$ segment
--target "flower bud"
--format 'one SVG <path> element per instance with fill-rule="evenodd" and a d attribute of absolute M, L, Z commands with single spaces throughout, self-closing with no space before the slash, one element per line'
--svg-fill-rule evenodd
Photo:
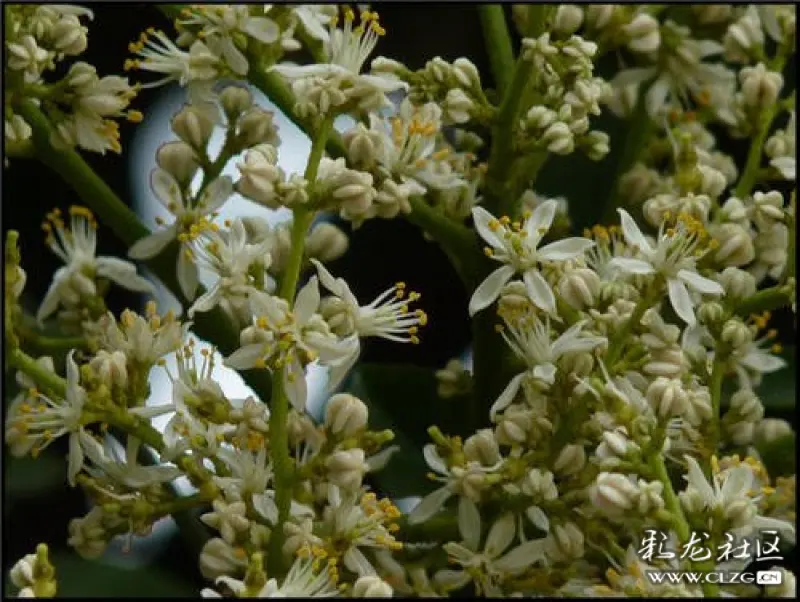
<path fill-rule="evenodd" d="M 375 163 L 384 145 L 384 140 L 380 133 L 366 127 L 362 124 L 358 124 L 357 126 L 345 132 L 342 138 L 348 159 L 352 165 L 362 168 L 367 169 L 371 168 Z"/>
<path fill-rule="evenodd" d="M 437 393 L 441 398 L 445 399 L 469 392 L 471 384 L 471 374 L 466 369 L 463 363 L 457 359 L 450 359 L 443 369 L 436 371 L 435 375 L 438 382 Z"/>
<path fill-rule="evenodd" d="M 240 115 L 252 107 L 253 103 L 253 97 L 250 91 L 246 87 L 234 85 L 226 87 L 220 94 L 220 102 L 227 117 L 230 122 L 237 120 Z"/>
<path fill-rule="evenodd" d="M 607 431 L 602 434 L 602 441 L 598 447 L 596 456 L 605 457 L 613 456 L 624 459 L 628 452 L 634 448 L 635 444 L 628 439 L 625 433 L 618 430 Z"/>
<path fill-rule="evenodd" d="M 622 176 L 620 183 L 620 191 L 633 206 L 642 203 L 650 197 L 656 185 L 660 179 L 660 175 L 654 170 L 649 168 L 641 163 L 636 163 L 633 167 Z M 650 216 L 645 214 L 646 219 L 652 224 L 658 224 L 662 220 L 652 221 Z"/>
<path fill-rule="evenodd" d="M 610 518 L 619 518 L 634 507 L 639 495 L 638 487 L 627 477 L 618 473 L 600 472 L 589 491 L 589 497 L 594 507 Z"/>
<path fill-rule="evenodd" d="M 274 147 L 280 143 L 276 127 L 273 120 L 275 115 L 272 112 L 266 111 L 256 105 L 245 112 L 240 118 L 237 124 L 238 137 L 238 141 L 243 148 L 247 148 L 262 144 L 268 144 Z"/>
<path fill-rule="evenodd" d="M 637 505 L 637 510 L 641 515 L 646 516 L 663 508 L 665 505 L 662 495 L 663 489 L 663 483 L 656 481 L 648 482 L 641 479 L 638 481 L 639 497 Z"/>
<path fill-rule="evenodd" d="M 371 72 L 386 74 L 397 74 L 408 69 L 401 63 L 395 60 L 386 57 L 380 56 L 372 60 L 370 66 Z"/>
<path fill-rule="evenodd" d="M 343 256 L 346 252 L 349 245 L 349 241 L 347 235 L 342 229 L 331 223 L 323 222 L 313 228 L 307 237 L 306 242 L 306 248 L 308 256 L 316 259 L 324 263 L 333 261 Z"/>
<path fill-rule="evenodd" d="M 720 242 L 719 246 L 714 255 L 715 260 L 727 266 L 739 267 L 752 262 L 755 257 L 755 250 L 752 237 L 748 233 L 742 226 L 732 223 L 724 223 L 714 229 L 714 237 Z"/>
<path fill-rule="evenodd" d="M 586 457 L 584 449 L 582 445 L 574 444 L 568 444 L 562 449 L 554 463 L 553 469 L 560 475 L 567 475 L 574 474 L 582 470 L 586 462 Z"/>
<path fill-rule="evenodd" d="M 746 223 L 748 219 L 748 212 L 742 200 L 735 197 L 730 197 L 723 205 L 720 209 L 720 214 L 725 221 L 733 222 Z"/>
<path fill-rule="evenodd" d="M 281 199 L 281 204 L 287 207 L 292 208 L 304 205 L 309 202 L 308 183 L 300 174 L 291 174 L 288 180 L 278 182 L 276 188 Z"/>
<path fill-rule="evenodd" d="M 657 51 L 660 46 L 661 41 L 660 30 L 660 24 L 655 18 L 646 13 L 642 13 L 635 16 L 633 20 L 623 28 L 624 33 L 630 38 L 627 46 L 631 51 L 639 53 L 651 53 Z"/>
<path fill-rule="evenodd" d="M 479 70 L 470 60 L 464 57 L 458 57 L 453 63 L 452 73 L 458 80 L 460 85 L 468 89 L 477 90 L 482 90 Z"/>
<path fill-rule="evenodd" d="M 21 142 L 30 138 L 32 134 L 32 129 L 20 115 L 13 114 L 10 119 L 6 119 L 4 123 L 4 137 L 7 142 Z"/>
<path fill-rule="evenodd" d="M 491 466 L 502 460 L 497 441 L 491 429 L 482 429 L 468 438 L 464 443 L 464 453 L 468 461 L 474 461 L 478 462 L 484 466 Z"/>
<path fill-rule="evenodd" d="M 352 592 L 353 598 L 380 598 L 393 596 L 393 588 L 378 576 L 363 576 L 358 578 L 353 586 Z"/>
<path fill-rule="evenodd" d="M 194 152 L 191 146 L 181 141 L 172 141 L 161 145 L 157 151 L 156 156 L 156 161 L 159 166 L 173 176 L 178 183 L 184 188 L 188 186 L 199 169 L 199 164 L 196 162 Z"/>
<path fill-rule="evenodd" d="M 451 123 L 462 124 L 470 121 L 470 113 L 474 108 L 474 102 L 459 88 L 454 88 L 449 90 L 442 104 L 443 114 Z"/>
<path fill-rule="evenodd" d="M 585 7 L 585 17 L 587 25 L 591 28 L 597 30 L 601 30 L 607 26 L 610 23 L 616 9 L 616 6 L 611 4 L 593 4 Z"/>
<path fill-rule="evenodd" d="M 531 469 L 525 478 L 521 486 L 522 492 L 532 497 L 535 502 L 540 503 L 547 501 L 552 501 L 558 499 L 558 491 L 554 481 L 554 475 L 550 471 L 541 469 Z"/>
<path fill-rule="evenodd" d="M 499 444 L 504 445 L 512 445 L 524 443 L 532 426 L 532 416 L 529 410 L 511 406 L 504 411 L 496 429 L 496 437 Z"/>
<path fill-rule="evenodd" d="M 784 219 L 784 201 L 783 197 L 779 191 L 771 191 L 764 193 L 759 191 L 754 193 L 753 200 L 755 207 L 756 218 L 768 224 L 770 220 L 781 221 Z"/>
<path fill-rule="evenodd" d="M 721 334 L 721 338 L 722 342 L 726 343 L 735 349 L 741 348 L 753 341 L 753 334 L 750 328 L 739 319 L 734 318 L 727 321 L 723 326 Z"/>
<path fill-rule="evenodd" d="M 365 454 L 363 449 L 357 448 L 335 452 L 326 460 L 327 476 L 331 483 L 347 490 L 354 490 L 360 487 L 362 482 L 363 476 L 370 468 L 365 461 Z"/>
<path fill-rule="evenodd" d="M 660 377 L 651 383 L 646 392 L 646 397 L 651 407 L 658 416 L 662 418 L 669 418 L 682 415 L 687 409 L 689 401 L 688 396 L 683 388 L 680 380 Z"/>
<path fill-rule="evenodd" d="M 559 282 L 558 289 L 560 295 L 571 307 L 580 310 L 593 306 L 598 296 L 601 282 L 599 277 L 593 270 L 586 268 L 579 268 L 570 271 L 564 274 Z"/>
<path fill-rule="evenodd" d="M 583 10 L 580 6 L 567 4 L 563 4 L 558 6 L 553 22 L 552 27 L 554 31 L 564 36 L 568 36 L 574 33 L 581 27 L 584 17 Z"/>
<path fill-rule="evenodd" d="M 241 554 L 221 538 L 218 537 L 208 540 L 201 550 L 199 561 L 199 566 L 201 574 L 208 580 L 213 580 L 223 575 L 235 574 L 240 570 L 245 568 L 247 564 L 247 556 L 243 549 Z"/>
<path fill-rule="evenodd" d="M 555 154 L 564 155 L 570 154 L 574 149 L 574 137 L 567 124 L 559 121 L 549 126 L 542 136 L 541 141 L 545 144 L 548 151 Z"/>
<path fill-rule="evenodd" d="M 741 389 L 733 394 L 730 401 L 730 407 L 729 412 L 734 413 L 746 421 L 751 422 L 758 422 L 764 417 L 764 408 L 758 396 L 751 389 Z"/>
<path fill-rule="evenodd" d="M 273 146 L 266 144 L 261 144 L 251 148 L 245 155 L 244 161 L 237 164 L 241 177 L 236 184 L 237 191 L 244 196 L 258 203 L 273 209 L 280 207 L 277 191 L 277 185 L 284 177 L 282 170 L 275 164 L 277 157 L 277 152 Z"/>
<path fill-rule="evenodd" d="M 610 151 L 610 138 L 605 132 L 594 130 L 586 134 L 582 142 L 587 154 L 588 158 L 593 161 L 601 161 Z"/>
<path fill-rule="evenodd" d="M 697 313 L 698 320 L 703 324 L 708 325 L 713 325 L 721 321 L 725 316 L 725 309 L 718 301 L 703 302 L 698 308 Z"/>
<path fill-rule="evenodd" d="M 557 116 L 556 112 L 545 106 L 539 105 L 535 105 L 528 110 L 525 119 L 526 127 L 533 129 L 544 129 L 555 123 Z"/>
<path fill-rule="evenodd" d="M 734 300 L 741 300 L 746 299 L 754 295 L 757 289 L 755 278 L 749 273 L 735 267 L 727 267 L 715 278 L 724 289 L 726 298 Z"/>
<path fill-rule="evenodd" d="M 783 78 L 780 73 L 768 71 L 762 62 L 754 67 L 745 67 L 740 71 L 739 76 L 743 98 L 746 106 L 759 110 L 763 110 L 775 104 L 783 86 Z"/>
<path fill-rule="evenodd" d="M 757 444 L 763 444 L 770 443 L 777 440 L 792 434 L 793 431 L 791 426 L 786 420 L 773 418 L 765 418 L 759 422 L 755 429 L 754 439 Z"/>
<path fill-rule="evenodd" d="M 757 12 L 748 10 L 744 16 L 729 26 L 723 38 L 724 56 L 728 61 L 744 63 L 749 62 L 751 52 L 764 45 L 764 38 L 762 26 Z"/>
<path fill-rule="evenodd" d="M 581 530 L 574 524 L 570 522 L 563 525 L 556 525 L 544 541 L 544 551 L 548 558 L 553 562 L 570 562 L 583 557 L 584 551 L 584 536 Z"/>
<path fill-rule="evenodd" d="M 127 363 L 127 359 L 124 352 L 118 350 L 111 352 L 104 350 L 99 350 L 93 359 L 89 362 L 89 366 L 102 382 L 110 388 L 116 385 L 121 388 L 126 387 L 128 382 Z"/>
<path fill-rule="evenodd" d="M 325 412 L 325 426 L 332 433 L 346 437 L 352 436 L 366 427 L 368 418 L 368 410 L 366 405 L 359 399 L 351 394 L 335 394 L 329 400 Z"/>
<path fill-rule="evenodd" d="M 172 118 L 171 127 L 173 131 L 181 140 L 189 145 L 196 150 L 205 150 L 215 127 L 214 123 L 207 113 L 192 105 L 187 105 Z"/>
<path fill-rule="evenodd" d="M 725 433 L 733 444 L 742 446 L 751 444 L 753 440 L 755 429 L 755 425 L 751 422 L 742 421 L 738 422 L 729 422 L 725 424 Z"/>
<path fill-rule="evenodd" d="M 53 26 L 50 31 L 50 37 L 54 48 L 59 51 L 70 56 L 75 56 L 83 53 L 86 49 L 88 44 L 87 35 L 87 28 L 82 25 L 76 15 L 63 15 Z"/>
<path fill-rule="evenodd" d="M 703 194 L 716 199 L 723 193 L 727 186 L 727 180 L 724 174 L 720 171 L 708 165 L 698 165 L 697 169 L 701 177 L 700 189 Z"/>

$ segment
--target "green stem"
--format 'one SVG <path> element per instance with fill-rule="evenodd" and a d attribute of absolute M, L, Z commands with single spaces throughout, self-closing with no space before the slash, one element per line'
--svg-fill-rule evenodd
<path fill-rule="evenodd" d="M 690 528 L 683 512 L 680 501 L 673 488 L 672 483 L 666 468 L 663 454 L 654 452 L 647 463 L 655 476 L 663 485 L 663 496 L 666 510 L 670 513 L 672 520 L 674 529 L 681 543 L 688 541 L 690 534 Z"/>
<path fill-rule="evenodd" d="M 30 124 L 37 157 L 66 181 L 122 242 L 129 246 L 151 233 L 129 208 L 74 150 L 55 150 L 50 143 L 52 128 L 47 117 L 32 102 L 25 100 L 17 108 L 18 112 Z M 211 311 L 198 314 L 193 321 L 193 330 L 200 337 L 213 343 L 223 355 L 231 354 L 239 345 L 238 331 L 232 326 L 228 317 L 218 307 Z M 148 264 L 160 280 L 172 291 L 180 291 L 175 271 L 177 245 L 172 245 L 171 249 L 150 260 Z M 247 384 L 264 396 L 270 389 L 270 379 L 268 374 L 262 371 L 249 371 L 242 375 Z M 182 294 L 176 293 L 179 299 L 183 298 Z"/>
<path fill-rule="evenodd" d="M 620 187 L 622 176 L 632 168 L 641 154 L 650 138 L 654 127 L 646 106 L 646 95 L 650 86 L 649 83 L 642 86 L 635 109 L 627 125 L 627 131 L 622 152 L 616 167 L 616 172 L 611 187 L 609 197 L 603 208 L 601 223 L 609 223 L 616 220 L 616 210 L 621 204 L 622 191 Z"/>
<path fill-rule="evenodd" d="M 487 209 L 497 212 L 501 206 L 513 207 L 516 202 L 519 191 L 514 189 L 509 175 L 516 164 L 514 150 L 514 136 L 525 89 L 531 78 L 534 63 L 524 56 L 520 55 L 514 68 L 512 80 L 500 106 L 492 133 L 492 142 L 485 182 L 485 188 L 488 195 Z"/>
<path fill-rule="evenodd" d="M 278 377 L 273 379 L 271 404 L 269 449 L 274 469 L 275 500 L 278 511 L 278 521 L 272 532 L 269 544 L 269 561 L 271 574 L 282 573 L 286 570 L 282 548 L 285 537 L 283 526 L 289 516 L 293 492 L 293 466 L 289 451 L 288 430 L 289 402 L 283 387 L 282 378 Z M 279 292 L 280 297 L 292 304 L 300 275 L 304 253 L 305 237 L 314 217 L 314 212 L 301 207 L 294 210 L 294 220 L 292 225 L 290 254 L 283 275 Z M 333 123 L 333 117 L 329 116 L 323 122 L 313 140 L 312 146 L 304 176 L 313 190 L 319 165 L 325 150 L 325 145 Z"/>
<path fill-rule="evenodd" d="M 773 287 L 767 288 L 762 290 L 740 303 L 735 310 L 737 315 L 745 318 L 751 315 L 767 311 L 771 311 L 791 304 L 791 288 L 786 285 L 778 285 Z"/>
<path fill-rule="evenodd" d="M 479 14 L 484 36 L 484 41 L 490 61 L 496 87 L 500 94 L 504 94 L 509 87 L 514 61 L 514 53 L 503 6 L 502 4 L 484 4 L 478 6 Z"/>
<path fill-rule="evenodd" d="M 787 262 L 780 283 L 785 284 L 791 278 L 795 278 L 796 274 L 796 238 L 797 234 L 796 211 L 796 190 L 792 190 L 789 211 L 785 213 L 786 219 L 786 224 L 788 231 L 789 242 L 787 252 Z"/>
<path fill-rule="evenodd" d="M 44 391 L 63 398 L 66 394 L 66 380 L 62 378 L 38 364 L 33 358 L 19 349 L 6 349 L 8 364 L 30 377 Z"/>

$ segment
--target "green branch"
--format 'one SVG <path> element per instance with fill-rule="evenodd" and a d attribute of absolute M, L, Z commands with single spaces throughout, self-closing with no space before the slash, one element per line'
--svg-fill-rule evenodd
<path fill-rule="evenodd" d="M 33 380 L 40 388 L 46 392 L 62 398 L 66 395 L 66 380 L 38 364 L 33 358 L 22 351 L 18 349 L 10 349 L 6 348 L 6 353 L 7 363 L 25 374 Z"/>
<path fill-rule="evenodd" d="M 288 430 L 289 402 L 283 387 L 283 379 L 277 375 L 273 380 L 269 427 L 270 432 L 269 445 L 270 456 L 274 467 L 275 500 L 278 511 L 278 522 L 271 534 L 268 560 L 271 573 L 280 573 L 286 570 L 282 549 L 285 536 L 283 530 L 283 526 L 289 516 L 293 493 L 294 470 L 289 451 Z M 279 293 L 280 297 L 293 304 L 302 266 L 306 233 L 314 219 L 314 212 L 301 207 L 294 210 L 294 218 L 291 231 L 291 242 L 290 253 L 281 281 Z M 319 165 L 324 153 L 326 141 L 333 124 L 333 117 L 329 116 L 323 122 L 314 138 L 304 177 L 313 192 Z M 304 378 L 303 374 L 294 376 Z"/>
<path fill-rule="evenodd" d="M 779 285 L 759 291 L 743 301 L 737 306 L 735 311 L 738 316 L 746 318 L 753 314 L 757 314 L 766 311 L 772 311 L 779 308 L 788 306 L 792 304 L 791 293 L 792 286 L 787 285 Z"/>
<path fill-rule="evenodd" d="M 33 131 L 32 137 L 38 158 L 46 165 L 61 176 L 78 194 L 86 205 L 98 215 L 102 223 L 108 226 L 121 241 L 129 246 L 150 233 L 149 229 L 143 225 L 135 214 L 92 169 L 75 150 L 56 150 L 50 143 L 52 128 L 47 117 L 30 100 L 24 100 L 16 109 L 30 125 Z M 213 311 L 197 314 L 193 322 L 193 329 L 198 336 L 213 343 L 223 355 L 228 355 L 240 346 L 238 333 L 222 310 L 216 307 Z M 173 245 L 158 256 L 147 262 L 156 275 L 179 299 L 183 299 L 176 276 L 177 243 Z M 270 390 L 271 382 L 268 373 L 256 371 L 242 374 L 248 385 L 261 395 L 265 395 Z"/>
<path fill-rule="evenodd" d="M 510 85 L 514 61 L 514 53 L 503 6 L 502 4 L 485 4 L 477 6 L 484 35 L 484 40 L 497 90 L 503 95 Z"/>

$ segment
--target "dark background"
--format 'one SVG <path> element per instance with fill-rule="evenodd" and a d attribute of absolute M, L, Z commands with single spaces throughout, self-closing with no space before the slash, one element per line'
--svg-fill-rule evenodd
<path fill-rule="evenodd" d="M 87 512 L 82 493 L 57 482 L 63 481 L 65 441 L 59 441 L 35 465 L 29 460 L 8 459 L 3 515 L 4 576 L 10 565 L 40 542 L 48 542 L 54 550 L 59 548 L 61 594 L 70 595 L 93 592 L 99 595 L 144 595 L 158 593 L 192 595 L 205 585 L 196 570 L 196 558 L 177 537 L 155 549 L 135 548 L 125 562 L 158 553 L 158 572 L 87 568 L 72 556 L 63 556 L 68 521 Z M 417 228 L 401 220 L 371 220 L 352 235 L 349 255 L 331 265 L 332 272 L 345 278 L 364 302 L 399 279 L 422 293 L 422 305 L 430 317 L 419 346 L 369 342 L 362 357 L 364 361 L 409 363 L 436 369 L 464 351 L 470 341 L 466 291 L 436 245 L 424 240 Z M 476 64 L 487 87 L 493 86 L 476 6 L 437 3 L 411 4 L 380 3 L 378 7 L 387 35 L 381 39 L 376 52 L 402 61 L 415 70 L 436 55 L 450 61 L 464 55 Z M 59 261 L 44 245 L 39 226 L 46 212 L 57 206 L 63 209 L 81 200 L 58 177 L 36 162 L 16 160 L 3 173 L 3 231 L 14 229 L 20 231 L 23 264 L 28 276 L 25 297 L 29 310 L 35 311 L 35 302 L 43 296 Z M 537 192 L 563 195 L 570 198 L 576 232 L 597 221 L 613 175 L 618 152 L 614 145 L 619 128 L 612 117 L 604 116 L 594 122 L 596 127 L 612 134 L 612 154 L 600 163 L 593 163 L 583 157 L 555 158 L 544 170 L 537 185 Z M 100 75 L 121 74 L 128 44 L 150 25 L 171 32 L 171 23 L 151 4 L 120 4 L 90 4 L 96 18 L 89 28 L 89 50 L 80 58 L 96 66 Z M 148 174 L 131 173 L 126 156 L 86 154 L 85 158 L 122 198 L 131 203 L 131 182 Z M 126 250 L 101 224 L 98 254 L 125 256 Z M 138 298 L 113 288 L 109 301 L 113 310 L 139 306 Z M 148 106 L 162 94 L 162 89 L 142 90 L 133 105 L 147 116 Z M 123 149 L 131 142 L 135 126 L 121 122 Z M 190 575 L 189 582 L 166 578 L 166 573 Z M 736 144 L 730 148 L 739 163 L 744 150 Z M 783 335 L 791 337 L 791 323 L 784 317 Z M 43 490 L 38 481 L 50 483 Z"/>

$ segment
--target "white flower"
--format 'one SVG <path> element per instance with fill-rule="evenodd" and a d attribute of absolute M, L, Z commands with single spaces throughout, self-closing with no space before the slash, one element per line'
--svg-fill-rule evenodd
<path fill-rule="evenodd" d="M 226 365 L 240 370 L 254 368 L 268 368 L 283 375 L 284 390 L 293 406 L 302 413 L 305 409 L 307 392 L 304 365 L 318 359 L 322 365 L 335 366 L 350 359 L 358 342 L 356 337 L 349 337 L 340 341 L 330 331 L 323 318 L 316 311 L 321 301 L 317 277 L 313 276 L 297 294 L 293 310 L 289 311 L 288 305 L 285 300 L 263 293 L 251 295 L 251 302 L 256 319 L 255 325 L 242 331 L 241 340 L 242 346 L 225 360 Z"/>
<path fill-rule="evenodd" d="M 245 227 L 241 219 L 237 218 L 229 224 L 229 231 L 222 233 L 211 230 L 205 233 L 207 240 L 195 242 L 195 254 L 219 278 L 204 294 L 197 298 L 188 311 L 189 318 L 197 311 L 205 312 L 220 304 L 229 309 L 231 314 L 238 315 L 248 313 L 245 307 L 249 294 L 253 290 L 258 290 L 252 274 L 252 268 L 257 269 L 266 279 L 266 269 L 270 268 L 271 260 L 270 252 L 273 242 L 271 238 L 266 238 L 256 244 L 248 244 Z"/>
<path fill-rule="evenodd" d="M 329 567 L 318 570 L 318 563 L 311 559 L 297 558 L 280 585 L 275 578 L 268 579 L 262 588 L 252 597 L 261 598 L 287 598 L 338 597 L 339 593 L 333 577 L 336 573 Z M 246 592 L 248 588 L 244 581 L 225 576 L 216 578 L 216 583 L 225 585 L 238 596 Z M 202 592 L 203 597 L 221 597 L 217 592 L 205 588 Z"/>
<path fill-rule="evenodd" d="M 80 374 L 79 369 L 73 358 L 75 352 L 71 350 L 66 361 L 66 389 L 64 398 L 55 401 L 41 394 L 37 394 L 33 405 L 26 400 L 12 409 L 17 411 L 10 412 L 6 424 L 6 439 L 12 454 L 17 457 L 30 453 L 36 456 L 58 438 L 64 435 L 69 435 L 68 469 L 67 474 L 70 485 L 75 486 L 75 479 L 83 466 L 84 456 L 81 441 L 83 411 L 87 393 L 80 385 Z"/>
<path fill-rule="evenodd" d="M 738 378 L 740 387 L 750 389 L 760 384 L 762 375 L 778 371 L 784 368 L 787 364 L 785 360 L 762 347 L 763 344 L 770 341 L 770 337 L 764 337 L 749 343 L 738 349 L 734 349 L 731 360 Z"/>
<path fill-rule="evenodd" d="M 201 40 L 194 41 L 188 51 L 180 50 L 163 31 L 152 31 L 141 35 L 138 41 L 129 45 L 129 50 L 143 58 L 126 60 L 124 70 L 137 69 L 163 74 L 162 78 L 156 81 L 142 84 L 143 88 L 155 87 L 175 81 L 182 86 L 196 82 L 211 83 L 219 76 L 220 60 Z"/>
<path fill-rule="evenodd" d="M 462 587 L 471 581 L 475 582 L 478 594 L 490 597 L 503 596 L 502 585 L 503 581 L 527 569 L 544 559 L 543 540 L 531 540 L 520 544 L 506 552 L 514 539 L 516 532 L 514 515 L 510 513 L 503 514 L 490 528 L 482 551 L 480 547 L 481 531 L 481 516 L 475 504 L 466 498 L 462 498 L 458 512 L 458 524 L 463 543 L 448 542 L 443 547 L 448 555 L 450 562 L 461 566 L 463 570 L 444 571 L 437 576 L 439 581 L 454 589 Z"/>
<path fill-rule="evenodd" d="M 249 63 L 246 56 L 234 41 L 244 33 L 245 38 L 241 43 L 247 44 L 246 36 L 264 44 L 271 44 L 280 38 L 280 27 L 269 17 L 251 15 L 251 5 L 216 5 L 212 4 L 193 7 L 188 17 L 179 21 L 182 26 L 196 27 L 202 31 L 202 38 L 207 47 L 216 55 L 224 59 L 233 72 L 241 76 L 246 75 L 249 70 Z M 254 5 L 253 10 L 259 10 Z"/>
<path fill-rule="evenodd" d="M 204 188 L 196 202 L 192 202 L 172 175 L 164 169 L 156 168 L 151 173 L 151 186 L 157 198 L 167 210 L 175 216 L 174 223 L 161 231 L 155 232 L 137 241 L 129 250 L 129 256 L 135 259 L 149 259 L 157 255 L 171 242 L 176 239 L 182 244 L 177 261 L 177 277 L 183 294 L 190 300 L 194 298 L 198 285 L 198 275 L 191 243 L 203 232 L 217 229 L 216 225 L 211 223 L 207 216 L 215 213 L 233 193 L 233 184 L 231 178 L 227 176 L 218 177 Z M 157 223 L 164 224 L 159 217 Z"/>
<path fill-rule="evenodd" d="M 125 459 L 122 463 L 115 458 L 116 453 L 110 445 L 110 439 L 106 439 L 105 446 L 86 433 L 81 433 L 80 440 L 86 457 L 92 461 L 95 467 L 87 467 L 86 472 L 95 477 L 107 476 L 114 482 L 124 485 L 127 489 L 136 490 L 142 489 L 154 484 L 166 483 L 180 476 L 182 472 L 175 466 L 160 465 L 142 466 L 138 464 L 137 455 L 141 446 L 141 441 L 132 435 L 127 438 Z"/>
<path fill-rule="evenodd" d="M 427 324 L 427 315 L 420 309 L 409 311 L 408 305 L 420 298 L 419 293 L 411 292 L 406 296 L 405 284 L 401 282 L 383 292 L 368 305 L 362 307 L 343 278 L 335 278 L 317 259 L 311 259 L 318 272 L 321 283 L 342 302 L 343 310 L 352 324 L 355 335 L 362 338 L 374 336 L 396 342 L 404 342 L 418 343 L 418 327 Z M 353 346 L 353 356 L 337 366 L 336 373 L 330 375 L 329 389 L 334 389 L 356 361 L 359 353 L 359 346 Z"/>
<path fill-rule="evenodd" d="M 581 336 L 583 327 L 588 323 L 584 321 L 576 323 L 554 340 L 551 340 L 551 332 L 549 320 L 542 321 L 535 317 L 521 324 L 508 324 L 501 334 L 515 354 L 526 363 L 528 370 L 515 375 L 490 409 L 490 415 L 493 419 L 496 414 L 510 405 L 516 396 L 524 380 L 528 377 L 550 386 L 555 381 L 556 369 L 555 365 L 561 357 L 567 354 L 587 352 L 608 341 L 604 336 Z"/>
<path fill-rule="evenodd" d="M 385 94 L 406 87 L 403 82 L 375 75 L 362 75 L 361 71 L 365 61 L 375 48 L 378 40 L 385 32 L 378 22 L 378 14 L 368 11 L 361 12 L 361 24 L 354 28 L 355 15 L 350 8 L 344 8 L 344 25 L 342 29 L 332 28 L 328 40 L 323 42 L 327 62 L 300 66 L 280 65 L 270 68 L 292 82 L 292 88 L 299 100 L 303 100 L 299 93 L 308 90 L 308 82 L 314 78 L 318 81 L 332 83 L 345 94 L 334 102 L 334 106 L 351 101 L 356 102 L 360 109 L 376 109 L 391 105 Z M 320 107 L 326 109 L 331 107 Z"/>
<path fill-rule="evenodd" d="M 515 273 L 521 273 L 530 299 L 536 306 L 549 313 L 554 313 L 556 302 L 552 289 L 536 267 L 539 262 L 559 262 L 577 258 L 595 243 L 583 238 L 569 238 L 550 243 L 541 248 L 536 248 L 551 226 L 558 206 L 557 201 L 551 199 L 537 206 L 521 227 L 517 222 L 508 227 L 508 219 L 498 220 L 482 207 L 473 208 L 472 213 L 476 228 L 481 237 L 492 247 L 486 251 L 490 257 L 505 264 L 490 274 L 475 290 L 469 304 L 469 311 L 471 316 L 492 304 Z"/>
<path fill-rule="evenodd" d="M 687 473 L 684 477 L 688 484 L 685 490 L 679 496 L 686 507 L 693 508 L 697 499 L 701 505 L 700 509 L 712 512 L 721 512 L 724 517 L 733 522 L 733 526 L 737 531 L 764 530 L 773 529 L 783 531 L 793 538 L 795 530 L 789 522 L 758 515 L 757 503 L 759 496 L 752 496 L 758 489 L 758 483 L 751 466 L 743 462 L 720 471 L 716 461 L 712 459 L 712 477 L 709 483 L 697 461 L 690 456 L 684 456 L 687 463 Z"/>
<path fill-rule="evenodd" d="M 70 210 L 71 218 L 71 228 L 66 230 L 57 210 L 49 215 L 50 223 L 43 224 L 47 234 L 46 242 L 52 250 L 66 265 L 56 271 L 52 282 L 37 312 L 37 319 L 42 322 L 55 311 L 60 303 L 74 300 L 76 293 L 91 296 L 97 295 L 94 281 L 95 277 L 106 278 L 127 289 L 138 292 L 153 293 L 153 287 L 148 281 L 136 274 L 136 267 L 132 264 L 114 257 L 103 256 L 95 257 L 97 241 L 96 232 L 97 224 L 91 213 L 86 208 L 73 206 Z"/>
<path fill-rule="evenodd" d="M 156 315 L 155 303 L 151 302 L 147 304 L 145 317 L 128 310 L 123 311 L 118 322 L 110 312 L 99 319 L 97 326 L 99 343 L 101 347 L 111 352 L 122 351 L 130 361 L 151 366 L 165 355 L 176 350 L 180 347 L 191 324 L 180 324 L 171 312 L 166 314 L 163 318 Z"/>
<path fill-rule="evenodd" d="M 721 285 L 695 272 L 696 252 L 701 240 L 703 224 L 687 218 L 679 221 L 676 227 L 664 232 L 664 222 L 659 229 L 655 247 L 649 243 L 631 216 L 623 209 L 618 209 L 624 236 L 628 244 L 637 251 L 644 259 L 624 258 L 614 258 L 611 263 L 623 271 L 632 274 L 658 274 L 666 279 L 669 299 L 677 315 L 692 327 L 696 322 L 692 300 L 687 289 L 687 285 L 699 293 L 713 295 L 724 295 L 724 290 Z"/>
<path fill-rule="evenodd" d="M 302 5 L 291 5 L 293 15 L 297 18 L 308 35 L 317 40 L 324 42 L 329 42 L 330 38 L 330 30 L 326 27 L 337 14 L 337 5 L 326 4 Z"/>
<path fill-rule="evenodd" d="M 212 507 L 214 511 L 200 515 L 200 520 L 207 525 L 219 531 L 225 541 L 232 545 L 235 543 L 236 533 L 248 530 L 250 522 L 246 517 L 246 512 L 247 508 L 245 502 L 241 501 L 227 503 L 221 499 L 213 500 Z"/>

